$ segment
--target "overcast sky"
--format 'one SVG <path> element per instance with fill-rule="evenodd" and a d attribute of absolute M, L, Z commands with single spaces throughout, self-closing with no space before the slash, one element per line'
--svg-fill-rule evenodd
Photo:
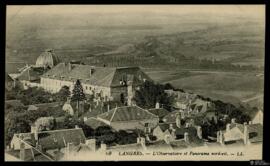
<path fill-rule="evenodd" d="M 30 6 L 7 6 L 7 15 L 9 16 L 21 14 L 31 14 L 35 13 L 36 14 L 40 13 L 55 14 L 81 13 L 121 13 L 125 14 L 134 13 L 150 12 L 155 14 L 159 13 L 160 14 L 192 14 L 201 13 L 218 15 L 230 15 L 250 17 L 260 18 L 264 19 L 265 9 L 265 5 L 42 5 L 44 6 L 36 5 Z"/>

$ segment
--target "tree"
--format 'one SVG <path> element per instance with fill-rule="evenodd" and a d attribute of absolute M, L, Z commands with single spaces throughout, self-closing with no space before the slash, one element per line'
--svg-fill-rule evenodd
<path fill-rule="evenodd" d="M 80 102 L 81 101 L 85 100 L 86 99 L 85 95 L 83 91 L 83 88 L 80 81 L 78 80 L 77 80 L 74 86 L 72 93 L 71 101 L 72 99 L 72 101 L 76 101 L 77 103 L 77 110 L 76 114 L 78 115 L 79 108 Z"/>
<path fill-rule="evenodd" d="M 137 89 L 135 93 L 134 99 L 137 105 L 143 108 L 154 108 L 156 103 L 157 102 L 158 102 L 162 105 L 168 110 L 171 110 L 171 106 L 173 101 L 173 98 L 167 95 L 164 90 L 165 90 L 165 86 L 160 84 L 156 84 L 153 82 L 149 81 L 145 81 L 140 87 L 138 91 Z"/>
<path fill-rule="evenodd" d="M 68 86 L 63 86 L 59 91 L 57 94 L 58 101 L 66 101 L 69 96 L 70 98 L 70 93 L 71 95 L 70 90 Z"/>
<path fill-rule="evenodd" d="M 103 143 L 110 145 L 114 143 L 115 143 L 116 136 L 113 130 L 110 126 L 99 126 L 95 131 L 95 136 L 97 140 L 98 144 Z"/>

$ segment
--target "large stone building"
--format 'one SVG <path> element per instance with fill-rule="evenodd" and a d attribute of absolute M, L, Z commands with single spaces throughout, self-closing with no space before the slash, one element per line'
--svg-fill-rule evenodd
<path fill-rule="evenodd" d="M 129 101 L 130 103 L 135 88 L 146 80 L 151 80 L 139 67 L 97 67 L 86 65 L 67 63 L 60 63 L 54 67 L 50 70 L 41 76 L 41 87 L 48 91 L 52 93 L 56 93 L 64 86 L 69 86 L 71 91 L 74 85 L 77 80 L 80 80 L 84 90 L 85 94 L 92 94 L 96 97 L 102 97 L 105 101 L 110 100 L 117 100 L 119 101 L 129 99 L 131 99 L 126 101 Z"/>

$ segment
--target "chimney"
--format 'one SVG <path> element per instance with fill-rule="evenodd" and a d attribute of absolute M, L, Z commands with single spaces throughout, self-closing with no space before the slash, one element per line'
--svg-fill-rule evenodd
<path fill-rule="evenodd" d="M 107 149 L 107 145 L 103 143 L 101 143 L 100 151 L 103 152 L 105 152 Z"/>
<path fill-rule="evenodd" d="M 252 121 L 249 121 L 249 125 L 253 124 L 252 123 Z"/>
<path fill-rule="evenodd" d="M 141 145 L 145 151 L 146 148 L 145 141 L 145 140 L 144 136 L 143 138 L 142 136 L 140 140 Z"/>
<path fill-rule="evenodd" d="M 88 139 L 90 140 L 86 140 L 86 143 L 89 148 L 94 152 L 96 151 L 96 139 Z"/>
<path fill-rule="evenodd" d="M 87 121 L 87 117 L 85 117 L 83 119 L 85 123 Z"/>
<path fill-rule="evenodd" d="M 170 124 L 169 127 L 170 130 L 174 130 L 173 124 Z"/>
<path fill-rule="evenodd" d="M 38 127 L 34 125 L 31 125 L 31 133 L 35 134 L 34 135 L 35 140 L 38 141 Z"/>
<path fill-rule="evenodd" d="M 160 106 L 159 102 L 156 102 L 155 108 L 158 109 L 160 108 Z"/>
<path fill-rule="evenodd" d="M 79 126 L 77 125 L 75 125 L 75 129 L 79 129 Z"/>
<path fill-rule="evenodd" d="M 21 141 L 20 144 L 20 160 L 25 161 L 25 143 Z"/>
<path fill-rule="evenodd" d="M 248 126 L 246 123 L 244 126 L 244 137 L 243 135 L 244 139 L 243 137 L 244 143 L 244 144 L 248 144 L 249 140 L 249 135 Z"/>
<path fill-rule="evenodd" d="M 73 145 L 73 143 L 67 143 L 67 147 L 65 148 L 66 152 L 65 153 L 67 154 L 65 154 L 68 160 L 71 152 L 72 152 L 71 149 Z"/>
<path fill-rule="evenodd" d="M 189 135 L 186 131 L 184 134 L 184 141 L 187 143 L 189 143 Z"/>
<path fill-rule="evenodd" d="M 232 124 L 235 124 L 236 123 L 236 119 L 234 118 L 232 118 L 231 121 Z"/>
<path fill-rule="evenodd" d="M 176 126 L 179 128 L 181 128 L 181 117 L 180 113 L 177 113 L 176 116 Z"/>
<path fill-rule="evenodd" d="M 202 139 L 202 130 L 201 126 L 198 126 L 197 129 L 197 134 L 198 138 Z"/>
<path fill-rule="evenodd" d="M 217 134 L 217 142 L 223 144 L 224 144 L 224 138 L 222 132 L 223 131 L 218 131 Z"/>
<path fill-rule="evenodd" d="M 227 124 L 226 127 L 226 131 L 229 131 L 230 129 L 231 124 Z"/>
<path fill-rule="evenodd" d="M 137 137 L 137 143 L 138 145 L 141 141 L 141 137 Z"/>

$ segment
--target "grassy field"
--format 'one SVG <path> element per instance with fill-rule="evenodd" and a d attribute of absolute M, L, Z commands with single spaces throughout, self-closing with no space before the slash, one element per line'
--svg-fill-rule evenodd
<path fill-rule="evenodd" d="M 263 77 L 257 77 L 255 73 L 233 72 L 228 72 L 206 71 L 152 71 L 151 72 L 149 68 L 146 72 L 154 80 L 161 83 L 171 83 L 174 87 L 183 89 L 186 91 L 191 92 L 208 97 L 215 99 L 217 99 L 235 104 L 242 103 L 242 99 L 243 100 L 259 95 L 263 94 L 264 81 Z M 257 102 L 252 100 L 250 103 L 252 105 L 257 105 L 258 102 L 263 102 L 261 97 Z"/>

